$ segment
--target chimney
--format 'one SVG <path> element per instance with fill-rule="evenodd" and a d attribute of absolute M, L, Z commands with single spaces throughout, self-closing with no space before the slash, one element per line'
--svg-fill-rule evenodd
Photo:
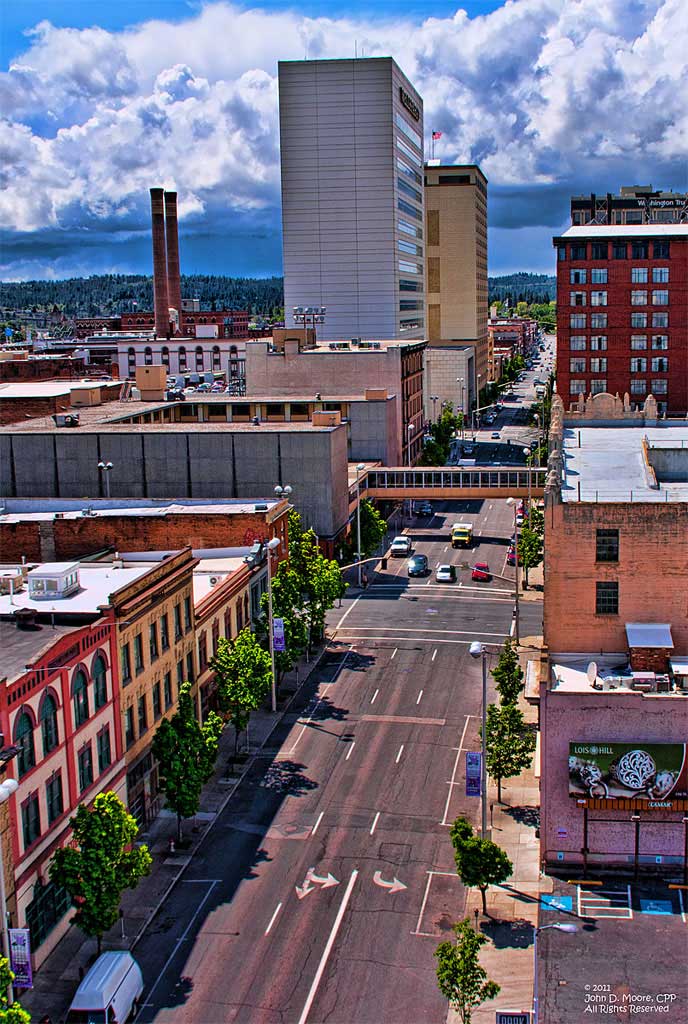
<path fill-rule="evenodd" d="M 157 336 L 164 338 L 169 335 L 169 307 L 167 291 L 167 274 L 163 188 L 150 188 L 151 204 L 153 253 L 153 278 L 155 330 Z"/>
<path fill-rule="evenodd" d="M 177 205 L 177 193 L 165 191 L 164 197 L 167 255 L 167 289 L 169 306 L 177 311 L 179 328 L 181 334 L 181 296 L 179 251 Z"/>

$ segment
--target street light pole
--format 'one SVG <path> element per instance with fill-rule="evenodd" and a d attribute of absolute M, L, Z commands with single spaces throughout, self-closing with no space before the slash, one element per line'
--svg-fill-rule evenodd
<path fill-rule="evenodd" d="M 99 461 L 98 468 L 104 474 L 105 494 L 106 498 L 110 500 L 110 481 L 109 474 L 113 467 L 113 463 L 110 461 L 107 462 Z"/>
<path fill-rule="evenodd" d="M 532 502 L 532 475 L 533 474 L 529 473 L 528 478 L 528 502 L 529 514 Z M 527 460 L 531 455 L 531 450 L 524 447 L 523 452 Z M 531 469 L 532 465 L 528 468 Z"/>
<path fill-rule="evenodd" d="M 461 405 L 461 438 L 463 441 L 464 437 L 465 411 L 465 395 L 464 378 L 457 378 L 457 383 L 460 383 Z"/>
<path fill-rule="evenodd" d="M 437 422 L 436 409 L 436 404 L 439 398 L 436 394 L 429 397 L 433 404 L 433 422 Z"/>
<path fill-rule="evenodd" d="M 269 647 L 270 653 L 272 674 L 271 691 L 271 707 L 273 714 L 277 709 L 274 642 L 273 627 L 272 572 L 271 564 L 272 558 L 272 552 L 280 546 L 281 542 L 279 538 L 273 537 L 267 544 L 268 596 L 269 640 Z"/>
<path fill-rule="evenodd" d="M 534 966 L 533 989 L 533 1024 L 539 1024 L 539 993 L 538 972 L 537 951 L 538 945 L 537 940 L 539 932 L 544 930 L 551 929 L 562 931 L 571 934 L 578 932 L 578 926 L 574 924 L 560 923 L 556 923 L 549 925 L 545 925 L 533 928 L 533 944 Z"/>
<path fill-rule="evenodd" d="M 2 922 L 2 944 L 4 957 L 10 962 L 10 952 L 7 922 L 7 914 L 6 891 L 2 843 L 0 840 L 0 911 Z M 18 788 L 18 781 L 12 778 L 7 778 L 0 785 L 0 804 L 5 803 Z M 14 1000 L 12 985 L 10 984 L 7 991 L 8 1006 L 12 1004 Z"/>
<path fill-rule="evenodd" d="M 515 589 L 514 593 L 515 607 L 515 632 L 514 637 L 516 646 L 520 646 L 520 620 L 519 597 L 519 560 L 518 537 L 517 514 L 517 500 L 512 497 L 506 499 L 508 505 L 513 507 L 514 546 L 515 548 Z"/>
<path fill-rule="evenodd" d="M 360 504 L 360 478 L 359 474 L 365 469 L 365 464 L 359 463 L 356 467 L 357 474 L 356 477 L 356 499 L 357 527 L 357 558 L 358 566 L 357 570 L 358 584 L 359 590 L 362 585 L 362 567 L 361 560 L 362 556 L 361 545 L 361 527 Z"/>
<path fill-rule="evenodd" d="M 487 782 L 486 759 L 486 724 L 487 692 L 487 651 L 484 645 L 477 640 L 470 645 L 469 652 L 472 658 L 482 657 L 482 680 L 481 735 L 481 838 L 486 840 L 487 834 Z"/>

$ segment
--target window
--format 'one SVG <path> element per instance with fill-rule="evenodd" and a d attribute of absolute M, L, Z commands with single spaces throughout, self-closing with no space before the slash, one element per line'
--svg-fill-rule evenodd
<path fill-rule="evenodd" d="M 631 349 L 636 351 L 641 350 L 645 350 L 647 347 L 647 335 L 631 335 Z"/>
<path fill-rule="evenodd" d="M 415 257 L 423 257 L 423 249 L 422 247 L 406 241 L 400 238 L 397 243 L 399 250 L 405 253 L 407 253 Z"/>
<path fill-rule="evenodd" d="M 403 260 L 399 260 L 399 270 L 404 273 L 420 273 L 422 268 L 417 264 L 413 263 Z"/>
<path fill-rule="evenodd" d="M 170 359 L 169 354 L 169 348 L 166 346 L 162 346 L 161 351 L 161 361 L 164 366 L 169 370 Z"/>
<path fill-rule="evenodd" d="M 631 258 L 635 260 L 646 260 L 648 257 L 648 243 L 644 241 L 632 241 L 631 246 L 632 254 Z"/>
<path fill-rule="evenodd" d="M 591 260 L 608 260 L 608 244 L 605 242 L 593 242 L 591 246 Z M 600 280 L 599 284 L 606 282 L 606 270 L 602 272 L 605 274 L 604 281 Z M 593 275 L 592 280 L 595 284 L 595 279 Z M 593 269 L 592 273 L 594 276 L 595 272 Z"/>
<path fill-rule="evenodd" d="M 139 737 L 147 730 L 147 708 L 146 695 L 142 694 L 138 699 L 137 709 L 138 725 Z"/>
<path fill-rule="evenodd" d="M 607 389 L 607 383 L 606 379 L 596 379 L 591 381 L 591 392 L 593 395 L 603 393 L 605 393 Z"/>
<path fill-rule="evenodd" d="M 186 656 L 186 677 L 189 682 L 194 683 L 194 669 L 193 652 L 189 651 Z"/>
<path fill-rule="evenodd" d="M 643 212 L 640 210 L 628 210 L 625 214 L 625 224 L 641 224 L 643 221 Z"/>
<path fill-rule="evenodd" d="M 586 314 L 570 314 L 570 327 L 573 329 L 580 329 L 586 327 Z"/>
<path fill-rule="evenodd" d="M 651 382 L 651 391 L 654 395 L 661 394 L 667 394 L 668 390 L 668 383 L 666 379 L 653 379 Z"/>
<path fill-rule="evenodd" d="M 191 599 L 188 595 L 184 599 L 184 627 L 186 633 L 192 628 L 191 605 Z"/>
<path fill-rule="evenodd" d="M 44 697 L 40 711 L 40 716 L 42 736 L 43 754 L 45 757 L 57 746 L 59 738 L 58 736 L 57 705 L 55 700 L 51 694 L 47 693 Z"/>
<path fill-rule="evenodd" d="M 92 670 L 94 686 L 94 704 L 96 710 L 102 707 L 107 703 L 107 674 L 106 664 L 104 658 L 99 654 L 94 661 Z"/>
<path fill-rule="evenodd" d="M 573 261 L 586 259 L 586 244 L 585 243 L 581 244 L 571 244 L 571 260 Z"/>
<path fill-rule="evenodd" d="M 195 363 L 197 371 L 203 371 L 204 367 L 204 354 L 202 346 L 198 345 L 195 349 Z"/>
<path fill-rule="evenodd" d="M 109 726 L 97 734 L 97 746 L 99 774 L 101 774 L 111 765 L 111 752 Z"/>
<path fill-rule="evenodd" d="M 422 212 L 404 200 L 400 198 L 397 201 L 397 206 L 398 210 L 421 221 L 422 219 Z"/>
<path fill-rule="evenodd" d="M 596 582 L 596 614 L 618 614 L 619 603 L 618 582 Z"/>
<path fill-rule="evenodd" d="M 38 795 L 37 793 L 32 793 L 21 807 L 24 847 L 26 849 L 40 837 L 40 813 Z"/>
<path fill-rule="evenodd" d="M 400 192 L 419 203 L 422 203 L 422 193 L 413 187 L 402 177 L 398 177 L 397 180 L 398 187 Z"/>
<path fill-rule="evenodd" d="M 182 631 L 181 616 L 181 607 L 179 603 L 177 603 L 174 608 L 174 619 L 175 641 L 179 640 L 183 635 Z"/>
<path fill-rule="evenodd" d="M 631 315 L 631 328 L 647 328 L 647 313 L 643 313 L 633 312 Z"/>
<path fill-rule="evenodd" d="M 151 662 L 155 661 L 158 657 L 158 647 L 157 624 L 154 622 L 149 625 L 149 653 Z"/>
<path fill-rule="evenodd" d="M 587 300 L 585 292 L 573 291 L 570 294 L 570 305 L 575 306 L 582 306 L 586 305 Z"/>
<path fill-rule="evenodd" d="M 606 284 L 608 280 L 608 273 L 607 268 L 603 269 L 591 269 L 591 284 Z"/>
<path fill-rule="evenodd" d="M 407 165 L 404 161 L 397 157 L 397 169 L 408 178 L 415 183 L 422 186 L 423 184 L 423 179 L 417 171 Z"/>
<path fill-rule="evenodd" d="M 422 150 L 422 141 L 421 137 L 406 121 L 400 113 L 395 113 L 395 122 L 397 126 L 404 134 L 407 138 L 417 146 L 419 150 Z"/>
<path fill-rule="evenodd" d="M 607 351 L 607 335 L 592 335 L 590 341 L 590 346 L 592 351 Z"/>
<path fill-rule="evenodd" d="M 399 303 L 399 311 L 417 310 L 422 309 L 424 305 L 423 301 L 421 299 L 415 300 L 407 300 L 401 299 Z"/>
<path fill-rule="evenodd" d="M 652 270 L 652 279 L 653 283 L 669 283 L 669 267 L 654 267 Z"/>
<path fill-rule="evenodd" d="M 566 245 L 561 245 L 557 247 L 558 262 L 559 261 L 561 262 L 566 261 Z"/>
<path fill-rule="evenodd" d="M 626 243 L 619 243 L 615 242 L 612 247 L 613 253 L 613 259 L 617 260 L 620 259 L 627 259 L 627 247 Z"/>
<path fill-rule="evenodd" d="M 213 622 L 211 631 L 212 643 L 212 651 L 214 657 L 217 653 L 220 632 L 219 631 L 219 620 L 215 619 Z"/>
<path fill-rule="evenodd" d="M 576 380 L 572 379 L 570 382 L 569 389 L 571 395 L 577 396 L 586 393 L 586 384 L 585 380 Z"/>
<path fill-rule="evenodd" d="M 121 669 L 122 679 L 125 684 L 131 680 L 131 671 L 130 650 L 129 643 L 124 643 L 121 648 Z"/>
<path fill-rule="evenodd" d="M 396 141 L 398 149 L 408 157 L 413 162 L 419 167 L 423 166 L 420 158 L 401 138 L 397 137 Z"/>
<path fill-rule="evenodd" d="M 631 305 L 636 306 L 642 306 L 647 305 L 647 290 L 631 290 Z"/>
<path fill-rule="evenodd" d="M 153 365 L 153 356 L 152 347 L 146 346 L 144 350 L 144 364 L 148 366 Z"/>
<path fill-rule="evenodd" d="M 162 651 L 168 650 L 170 645 L 169 636 L 169 622 L 167 612 L 160 617 L 160 642 Z"/>
<path fill-rule="evenodd" d="M 586 373 L 586 358 L 571 358 L 570 361 L 570 373 Z"/>
<path fill-rule="evenodd" d="M 607 306 L 607 291 L 591 291 L 591 306 Z"/>
<path fill-rule="evenodd" d="M 619 529 L 596 529 L 596 560 L 599 562 L 618 562 L 619 558 Z"/>
<path fill-rule="evenodd" d="M 154 720 L 156 720 L 162 715 L 161 694 L 161 685 L 159 681 L 154 684 L 152 691 L 152 703 Z"/>
<path fill-rule="evenodd" d="M 635 358 L 631 358 L 630 363 L 630 372 L 635 373 L 646 372 L 647 366 L 647 358 L 641 358 L 637 357 Z"/>
<path fill-rule="evenodd" d="M 652 290 L 652 305 L 669 305 L 669 294 L 668 290 L 661 289 L 663 290 Z"/>
<path fill-rule="evenodd" d="M 658 259 L 668 259 L 670 254 L 670 245 L 669 241 L 653 241 L 653 258 Z"/>
<path fill-rule="evenodd" d="M 400 279 L 399 283 L 399 287 L 400 291 L 422 291 L 422 285 L 420 282 L 406 279 Z"/>
<path fill-rule="evenodd" d="M 422 228 L 413 225 L 403 219 L 399 218 L 397 223 L 399 230 L 411 235 L 422 240 L 423 236 Z"/>
<path fill-rule="evenodd" d="M 630 383 L 630 393 L 634 395 L 644 395 L 647 391 L 646 380 L 642 379 L 632 379 Z"/>
<path fill-rule="evenodd" d="M 651 359 L 651 371 L 656 372 L 668 372 L 669 368 L 668 363 L 668 358 L 664 357 L 656 357 Z"/>
<path fill-rule="evenodd" d="M 173 699 L 172 696 L 172 689 L 171 672 L 167 671 L 165 674 L 163 680 L 163 690 L 165 706 L 166 711 L 172 706 Z"/>
<path fill-rule="evenodd" d="M 134 658 L 135 670 L 137 674 L 143 672 L 144 666 L 143 647 L 141 634 L 136 634 L 133 641 L 134 645 Z"/>
<path fill-rule="evenodd" d="M 135 740 L 134 715 L 132 706 L 131 705 L 125 709 L 125 743 L 127 748 L 131 747 Z"/>
<path fill-rule="evenodd" d="M 219 371 L 221 368 L 221 355 L 219 346 L 216 345 L 212 347 L 212 369 L 215 371 Z"/>
<path fill-rule="evenodd" d="M 135 376 L 136 362 L 136 352 L 134 348 L 130 347 L 127 354 L 128 356 L 128 376 Z"/>
<path fill-rule="evenodd" d="M 571 269 L 570 272 L 570 284 L 585 284 L 587 276 L 587 271 L 584 269 Z"/>
<path fill-rule="evenodd" d="M 183 659 L 180 659 L 177 663 L 176 667 L 177 685 L 178 691 L 185 681 L 184 676 L 184 670 Z"/>
<path fill-rule="evenodd" d="M 15 744 L 19 747 L 19 751 L 17 761 L 18 773 L 19 779 L 36 765 L 35 752 L 33 734 L 33 723 L 29 714 L 24 710 L 18 717 L 15 727 Z"/>
<path fill-rule="evenodd" d="M 186 346 L 180 345 L 178 349 L 179 368 L 181 372 L 187 369 L 187 357 Z"/>
<path fill-rule="evenodd" d="M 668 350 L 668 335 L 652 335 L 652 350 Z"/>
<path fill-rule="evenodd" d="M 669 326 L 669 314 L 666 312 L 652 312 L 652 322 L 651 324 L 653 328 L 660 327 L 665 328 Z"/>
<path fill-rule="evenodd" d="M 591 329 L 599 329 L 607 327 L 607 313 L 591 313 L 590 323 Z"/>
<path fill-rule="evenodd" d="M 83 747 L 78 756 L 79 789 L 82 794 L 93 782 L 93 769 L 91 744 L 90 743 Z"/>
<path fill-rule="evenodd" d="M 585 336 L 571 336 L 569 342 L 569 347 L 571 351 L 585 351 L 587 345 Z"/>
<path fill-rule="evenodd" d="M 46 785 L 46 798 L 48 825 L 52 824 L 64 811 L 61 774 L 57 773 L 49 779 Z"/>
<path fill-rule="evenodd" d="M 594 373 L 607 372 L 607 358 L 592 358 L 590 362 L 590 372 Z"/>
<path fill-rule="evenodd" d="M 633 267 L 631 271 L 631 282 L 634 284 L 643 284 L 648 282 L 648 268 Z"/>
<path fill-rule="evenodd" d="M 74 714 L 75 726 L 77 728 L 87 720 L 89 715 L 87 679 L 83 670 L 79 669 L 75 674 L 72 686 L 72 690 L 74 706 Z"/>

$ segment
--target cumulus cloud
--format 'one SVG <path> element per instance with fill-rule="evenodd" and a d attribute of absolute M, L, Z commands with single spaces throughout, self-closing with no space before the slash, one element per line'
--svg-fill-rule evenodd
<path fill-rule="evenodd" d="M 478 162 L 490 180 L 491 223 L 505 239 L 531 224 L 557 229 L 565 218 L 567 195 L 588 189 L 603 191 L 640 179 L 662 187 L 685 188 L 688 75 L 684 41 L 688 34 L 688 7 L 681 0 L 509 0 L 491 14 L 471 19 L 460 9 L 452 17 L 370 22 L 352 18 L 305 18 L 294 11 L 244 10 L 227 3 L 208 3 L 182 24 L 151 20 L 120 32 L 57 28 L 43 21 L 30 32 L 28 46 L 0 77 L 0 107 L 10 115 L 0 125 L 0 219 L 6 230 L 8 261 L 0 267 L 3 277 L 26 276 L 28 258 L 34 273 L 55 274 L 55 247 L 62 266 L 82 267 L 97 237 L 100 267 L 119 267 L 140 254 L 148 231 L 148 186 L 158 184 L 179 191 L 183 252 L 191 239 L 216 239 L 215 269 L 241 272 L 240 255 L 253 240 L 266 259 L 265 273 L 279 269 L 279 181 L 277 60 L 353 56 L 355 45 L 368 56 L 392 54 L 425 98 L 426 129 L 443 132 L 435 154 L 447 162 Z M 29 260 L 25 245 L 33 237 L 36 244 Z M 231 255 L 232 265 L 223 265 L 223 251 Z"/>

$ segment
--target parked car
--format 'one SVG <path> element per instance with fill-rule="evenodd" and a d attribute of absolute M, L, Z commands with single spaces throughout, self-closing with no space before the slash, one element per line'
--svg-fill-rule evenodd
<path fill-rule="evenodd" d="M 420 516 L 430 516 L 434 515 L 433 507 L 431 503 L 427 501 L 423 501 L 416 505 L 415 508 L 416 514 Z"/>
<path fill-rule="evenodd" d="M 394 557 L 407 557 L 411 552 L 411 541 L 410 537 L 401 535 L 394 538 L 390 547 L 390 554 Z"/>
<path fill-rule="evenodd" d="M 210 389 L 211 393 L 220 393 L 224 391 L 224 386 L 221 382 L 217 382 L 212 385 Z"/>
<path fill-rule="evenodd" d="M 122 1024 L 133 1016 L 143 991 L 142 972 L 137 962 L 128 951 L 108 951 L 100 955 L 81 982 L 74 996 L 66 1018 L 67 1024 L 84 1024 L 88 1022 L 118 1022 Z"/>
<path fill-rule="evenodd" d="M 471 576 L 472 580 L 477 581 L 486 582 L 491 580 L 492 576 L 490 572 L 488 563 L 484 562 L 478 562 L 473 567 Z"/>
<path fill-rule="evenodd" d="M 191 394 L 195 393 L 196 389 L 196 388 L 192 386 L 189 386 L 184 389 L 184 393 L 187 394 Z"/>
<path fill-rule="evenodd" d="M 516 562 L 516 551 L 514 546 L 510 546 L 507 553 L 507 564 L 510 566 L 515 566 Z"/>
<path fill-rule="evenodd" d="M 474 454 L 475 450 L 475 444 L 471 442 L 464 441 L 462 445 L 462 453 L 467 456 Z"/>
<path fill-rule="evenodd" d="M 177 389 L 171 389 L 166 392 L 166 401 L 184 401 L 186 397 L 184 391 Z"/>
<path fill-rule="evenodd" d="M 408 577 L 419 577 L 424 576 L 427 574 L 429 566 L 427 556 L 421 554 L 417 554 L 410 558 L 408 565 Z"/>
<path fill-rule="evenodd" d="M 211 391 L 211 385 L 207 383 L 202 383 L 198 385 L 196 391 L 204 393 Z"/>
<path fill-rule="evenodd" d="M 501 436 L 499 431 L 493 431 L 491 434 L 491 439 L 496 440 L 500 440 Z"/>
<path fill-rule="evenodd" d="M 442 564 L 437 567 L 436 574 L 436 578 L 437 582 L 445 582 L 452 583 L 456 582 L 457 577 L 456 568 L 454 565 L 448 564 Z"/>

